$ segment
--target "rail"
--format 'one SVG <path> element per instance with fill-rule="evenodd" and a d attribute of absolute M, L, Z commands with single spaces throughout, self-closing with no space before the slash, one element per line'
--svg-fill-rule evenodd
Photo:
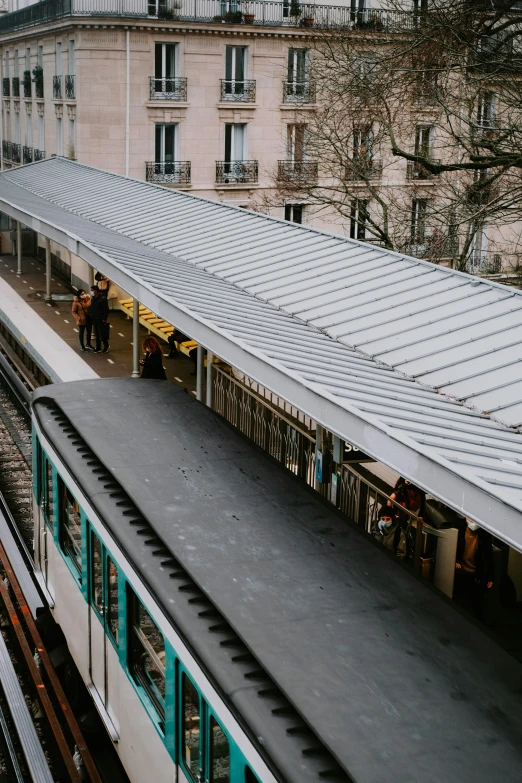
<path fill-rule="evenodd" d="M 272 0 L 250 0 L 246 3 L 234 3 L 234 12 L 222 12 L 228 4 L 218 0 L 178 0 L 174 3 L 143 0 L 44 0 L 5 15 L 0 18 L 0 33 L 55 21 L 61 18 L 73 16 L 111 17 L 163 19 L 169 21 L 257 25 L 262 26 L 314 27 L 322 29 L 340 29 L 367 32 L 397 32 L 418 27 L 418 16 L 408 11 L 398 11 L 374 9 L 353 10 L 348 6 L 299 4 L 291 15 L 291 3 Z"/>

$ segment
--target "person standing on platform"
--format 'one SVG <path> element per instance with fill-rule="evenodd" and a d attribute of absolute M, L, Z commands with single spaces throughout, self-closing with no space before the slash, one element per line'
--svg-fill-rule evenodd
<path fill-rule="evenodd" d="M 76 321 L 78 327 L 80 348 L 83 353 L 87 349 L 92 350 L 91 340 L 92 328 L 92 322 L 90 313 L 91 305 L 91 297 L 82 289 L 78 289 L 77 293 L 73 300 L 72 309 L 72 314 Z M 86 335 L 86 345 L 84 340 Z"/>
<path fill-rule="evenodd" d="M 494 574 L 494 564 L 491 534 L 484 530 L 473 520 L 466 518 L 466 523 L 459 528 L 457 544 L 454 597 L 462 603 L 482 620 L 485 594 L 493 588 Z"/>
<path fill-rule="evenodd" d="M 96 346 L 93 352 L 100 352 L 102 349 L 105 354 L 109 349 L 109 325 L 108 320 L 109 310 L 106 296 L 102 295 L 97 284 L 91 287 L 91 317 L 96 337 Z"/>
<path fill-rule="evenodd" d="M 159 343 L 154 337 L 149 336 L 143 341 L 142 348 L 145 354 L 145 358 L 140 360 L 142 367 L 141 378 L 156 379 L 160 379 L 167 380 L 165 369 L 163 366 L 163 352 Z"/>

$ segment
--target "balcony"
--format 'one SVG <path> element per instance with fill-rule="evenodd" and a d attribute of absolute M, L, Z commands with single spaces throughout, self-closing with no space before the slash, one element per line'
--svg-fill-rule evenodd
<path fill-rule="evenodd" d="M 216 184 L 257 184 L 258 180 L 258 160 L 249 160 L 245 161 L 216 161 Z"/>
<path fill-rule="evenodd" d="M 221 79 L 221 101 L 232 102 L 254 102 L 256 95 L 256 81 L 254 80 L 238 81 Z"/>
<path fill-rule="evenodd" d="M 354 181 L 380 180 L 382 178 L 383 168 L 382 161 L 371 158 L 352 158 L 345 167 L 345 180 Z"/>
<path fill-rule="evenodd" d="M 23 150 L 22 159 L 24 164 L 32 163 L 33 161 L 33 148 L 31 147 L 23 146 Z"/>
<path fill-rule="evenodd" d="M 150 96 L 151 100 L 161 100 L 187 102 L 187 78 L 160 78 L 150 77 Z"/>
<path fill-rule="evenodd" d="M 151 162 L 146 162 L 146 181 L 153 183 L 165 185 L 190 185 L 191 181 L 191 161 L 174 161 L 161 163 Z"/>
<path fill-rule="evenodd" d="M 430 229 L 426 227 L 423 232 L 419 232 L 417 236 L 413 238 L 409 245 L 405 248 L 405 252 L 415 257 L 432 261 L 439 261 L 443 259 L 454 258 L 458 256 L 459 250 L 458 238 L 454 235 L 445 235 L 437 228 Z"/>
<path fill-rule="evenodd" d="M 278 160 L 278 178 L 279 182 L 307 184 L 316 184 L 318 177 L 318 162 L 299 160 Z"/>
<path fill-rule="evenodd" d="M 10 97 L 10 81 L 9 77 L 5 77 L 2 79 L 3 95 L 5 97 Z"/>
<path fill-rule="evenodd" d="M 24 98 L 32 98 L 32 89 L 31 70 L 25 70 L 23 74 L 23 82 Z"/>
<path fill-rule="evenodd" d="M 440 176 L 431 172 L 424 167 L 419 163 L 415 161 L 407 161 L 407 171 L 406 176 L 407 180 L 422 180 L 420 181 L 429 180 Z M 440 164 L 440 160 L 433 160 L 433 164 Z"/>
<path fill-rule="evenodd" d="M 316 99 L 316 93 L 315 84 L 308 81 L 298 82 L 291 82 L 285 81 L 283 84 L 283 103 L 294 103 L 303 104 L 314 103 Z"/>
<path fill-rule="evenodd" d="M 21 145 L 16 143 L 13 143 L 11 149 L 11 159 L 13 163 L 15 163 L 19 164 L 21 161 Z"/>
<path fill-rule="evenodd" d="M 10 161 L 12 157 L 12 143 L 9 141 L 3 140 L 2 145 L 2 155 L 4 159 Z"/>
<path fill-rule="evenodd" d="M 34 149 L 34 161 L 40 161 L 45 159 L 45 152 L 44 150 Z"/>
<path fill-rule="evenodd" d="M 19 97 L 20 95 L 20 79 L 17 77 L 13 77 L 12 80 L 12 97 Z"/>
<path fill-rule="evenodd" d="M 76 98 L 75 93 L 75 75 L 65 75 L 64 79 L 65 89 L 65 96 L 66 100 L 73 100 Z"/>
<path fill-rule="evenodd" d="M 62 99 L 62 75 L 56 76 L 56 74 L 53 78 L 53 99 L 58 100 Z"/>

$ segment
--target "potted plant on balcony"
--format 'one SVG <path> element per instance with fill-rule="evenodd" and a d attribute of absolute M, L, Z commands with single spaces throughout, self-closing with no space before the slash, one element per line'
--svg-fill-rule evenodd
<path fill-rule="evenodd" d="M 313 27 L 314 22 L 313 9 L 309 6 L 305 6 L 304 9 L 303 16 L 301 22 L 301 26 L 306 27 Z"/>
<path fill-rule="evenodd" d="M 35 93 L 36 97 L 43 97 L 43 67 L 40 65 L 36 65 L 32 72 L 33 76 L 32 80 L 35 85 Z"/>
<path fill-rule="evenodd" d="M 255 18 L 255 14 L 249 2 L 245 3 L 243 17 L 245 24 L 253 25 Z"/>
<path fill-rule="evenodd" d="M 241 11 L 238 10 L 234 11 L 230 11 L 225 14 L 224 19 L 226 23 L 233 24 L 240 24 L 243 19 L 243 15 Z"/>
<path fill-rule="evenodd" d="M 297 24 L 302 11 L 301 6 L 298 0 L 291 0 L 289 11 L 289 16 L 294 19 L 295 23 Z"/>
<path fill-rule="evenodd" d="M 24 96 L 29 97 L 31 93 L 31 72 L 27 70 L 23 74 L 22 82 L 24 90 Z"/>

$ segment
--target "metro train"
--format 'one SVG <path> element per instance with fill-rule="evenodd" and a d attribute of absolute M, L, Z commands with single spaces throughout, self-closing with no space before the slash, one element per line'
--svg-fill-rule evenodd
<path fill-rule="evenodd" d="M 42 387 L 32 395 L 35 560 L 74 661 L 91 694 L 132 783 L 319 783 L 437 781 L 518 781 L 522 762 L 522 708 L 517 694 L 522 684 L 522 668 L 452 607 L 346 522 L 336 511 L 213 412 L 177 388 L 158 381 L 121 379 L 81 381 Z"/>

